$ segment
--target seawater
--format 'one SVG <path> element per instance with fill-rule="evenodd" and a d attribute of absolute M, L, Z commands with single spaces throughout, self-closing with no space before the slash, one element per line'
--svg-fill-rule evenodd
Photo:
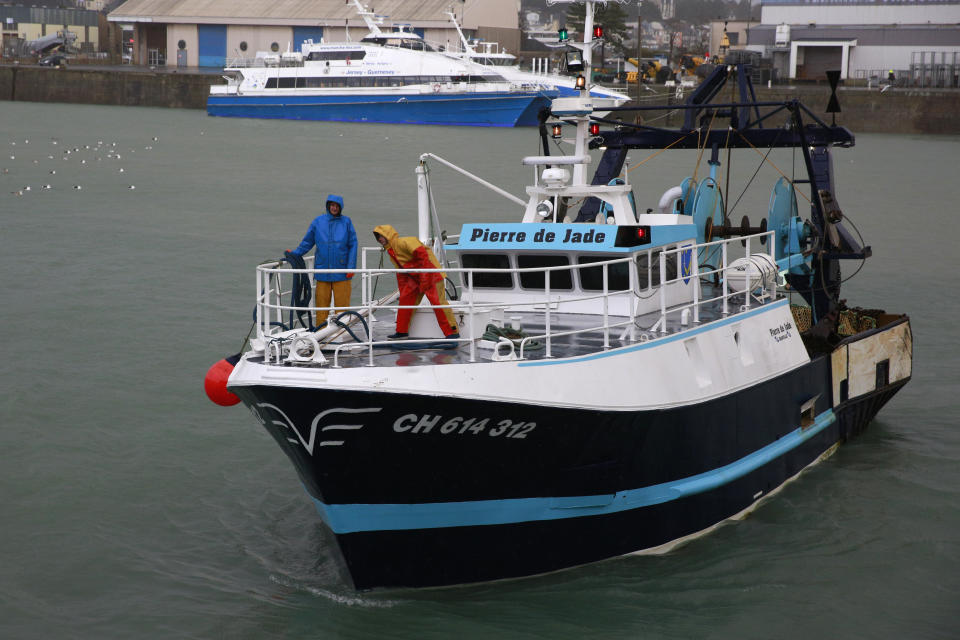
<path fill-rule="evenodd" d="M 0 637 L 5 638 L 701 638 L 956 638 L 960 620 L 960 448 L 958 399 L 955 179 L 960 137 L 859 135 L 855 149 L 836 151 L 837 199 L 875 254 L 843 289 L 851 304 L 911 314 L 915 338 L 915 376 L 859 438 L 847 444 L 748 516 L 661 556 L 631 556 L 530 579 L 439 590 L 356 593 L 346 587 L 327 535 L 285 456 L 244 409 L 215 407 L 204 396 L 201 380 L 210 363 L 238 350 L 252 320 L 255 265 L 295 246 L 330 192 L 342 194 L 363 243 L 373 245 L 372 226 L 388 222 L 406 234 L 416 233 L 415 165 L 421 152 L 432 151 L 521 196 L 533 173 L 519 158 L 540 153 L 536 131 L 212 119 L 199 111 L 0 102 L 0 232 L 3 274 L 0 292 Z M 454 234 L 465 221 L 518 221 L 518 206 L 434 163 L 430 176 L 443 227 Z M 630 175 L 641 207 L 655 207 L 661 193 L 694 171 L 698 154 L 633 151 Z M 740 199 L 731 217 L 763 218 L 777 171 L 766 165 L 757 172 L 760 195 Z M 728 178 L 732 203 L 760 165 L 760 155 L 749 149 L 734 154 L 740 169 Z M 788 176 L 800 166 L 798 157 L 777 151 L 769 159 Z"/>

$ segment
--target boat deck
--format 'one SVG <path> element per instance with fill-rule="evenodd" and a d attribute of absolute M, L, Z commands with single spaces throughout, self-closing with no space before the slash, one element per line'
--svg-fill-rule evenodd
<path fill-rule="evenodd" d="M 457 342 L 440 338 L 412 338 L 404 340 L 391 340 L 387 337 L 395 331 L 392 313 L 382 310 L 369 325 L 372 331 L 372 343 L 368 342 L 363 326 L 356 322 L 349 328 L 361 341 L 357 341 L 345 330 L 321 347 L 326 361 L 306 358 L 301 362 L 290 362 L 285 357 L 280 366 L 297 367 L 313 367 L 408 366 L 486 362 L 497 360 L 536 360 L 585 356 L 625 346 L 647 342 L 692 331 L 725 317 L 721 300 L 700 304 L 699 322 L 694 322 L 691 314 L 684 325 L 681 312 L 667 313 L 662 331 L 657 324 L 661 317 L 659 312 L 635 317 L 632 337 L 629 317 L 608 316 L 609 327 L 604 329 L 602 316 L 589 314 L 551 313 L 551 324 L 548 332 L 543 312 L 509 312 L 510 321 L 519 321 L 521 335 L 530 338 L 521 345 L 521 340 L 516 340 L 512 352 L 509 344 L 503 344 L 495 351 L 493 341 L 480 339 L 474 341 L 465 336 Z M 752 300 L 749 308 L 743 308 L 743 295 L 729 298 L 726 317 L 734 317 L 749 310 L 769 305 L 777 299 Z M 705 293 L 709 293 L 709 285 L 704 285 Z M 418 313 L 430 313 L 426 308 Z"/>

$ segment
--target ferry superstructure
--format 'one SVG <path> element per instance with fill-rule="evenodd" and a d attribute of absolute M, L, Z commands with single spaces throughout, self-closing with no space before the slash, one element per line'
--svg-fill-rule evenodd
<path fill-rule="evenodd" d="M 446 12 L 457 31 L 460 42 L 460 51 L 447 49 L 445 55 L 466 60 L 495 69 L 503 77 L 513 82 L 548 86 L 556 90 L 558 97 L 578 96 L 581 92 L 576 86 L 576 78 L 555 73 L 538 73 L 522 70 L 516 56 L 500 48 L 496 42 L 471 42 L 464 33 L 453 12 Z M 595 116 L 604 117 L 607 113 L 602 110 L 602 106 L 619 107 L 629 102 L 630 98 L 626 94 L 594 84 L 590 89 L 590 95 L 597 100 L 595 106 Z"/>

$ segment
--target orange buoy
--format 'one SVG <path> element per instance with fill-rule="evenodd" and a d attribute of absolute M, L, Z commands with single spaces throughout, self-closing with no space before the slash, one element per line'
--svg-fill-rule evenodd
<path fill-rule="evenodd" d="M 206 374 L 204 381 L 204 389 L 209 399 L 216 404 L 222 406 L 233 406 L 241 401 L 237 395 L 227 390 L 227 383 L 230 375 L 240 358 L 240 354 L 236 354 L 227 358 L 222 359 L 210 367 Z"/>

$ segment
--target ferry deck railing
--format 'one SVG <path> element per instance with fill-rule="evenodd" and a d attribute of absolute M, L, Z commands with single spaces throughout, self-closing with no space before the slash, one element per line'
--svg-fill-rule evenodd
<path fill-rule="evenodd" d="M 288 269 L 275 260 L 257 267 L 256 300 L 256 335 L 261 345 L 274 344 L 266 353 L 267 360 L 282 365 L 283 345 L 301 334 L 286 325 L 284 315 L 310 314 L 311 325 L 316 311 L 327 309 L 334 316 L 350 310 L 366 315 L 367 321 L 379 310 L 424 309 L 422 305 L 392 304 L 397 296 L 376 299 L 378 278 L 392 279 L 398 273 L 443 273 L 460 275 L 462 284 L 461 298 L 442 306 L 464 314 L 471 327 L 490 309 L 526 309 L 542 319 L 543 333 L 521 337 L 519 347 L 511 342 L 505 356 L 501 353 L 500 344 L 494 346 L 494 359 L 527 359 L 533 342 L 543 342 L 545 358 L 553 358 L 553 342 L 560 337 L 602 332 L 602 351 L 611 348 L 611 331 L 620 328 L 619 340 L 637 341 L 637 330 L 642 331 L 641 340 L 655 339 L 667 333 L 670 319 L 680 319 L 672 325 L 677 332 L 700 324 L 702 309 L 717 304 L 723 317 L 750 309 L 753 304 L 762 304 L 776 297 L 776 283 L 769 287 L 767 279 L 747 271 L 742 289 L 731 285 L 729 275 L 744 265 L 730 260 L 732 242 L 745 242 L 744 258 L 748 264 L 761 237 L 772 244 L 774 232 L 770 232 L 666 248 L 653 248 L 624 257 L 586 264 L 523 268 L 468 268 L 451 266 L 443 269 L 398 269 L 368 266 L 370 252 L 380 253 L 380 248 L 364 247 L 361 258 L 361 267 L 352 271 L 361 281 L 361 303 L 347 307 L 293 307 L 282 300 L 291 293 L 281 280 L 299 273 L 312 277 L 320 273 L 346 273 L 345 269 Z M 543 273 L 544 290 L 524 290 L 525 299 L 507 298 L 484 302 L 477 294 L 491 292 L 475 286 L 475 275 L 480 274 L 508 274 Z M 602 289 L 573 293 L 551 287 L 552 273 L 591 268 L 602 268 Z M 556 320 L 560 305 L 599 300 L 598 322 L 585 327 L 562 328 Z M 367 366 L 374 366 L 374 348 L 396 342 L 375 339 L 368 323 L 365 341 L 325 346 L 334 348 L 332 367 L 340 367 L 341 352 L 367 350 Z M 653 326 L 646 328 L 638 326 L 637 290 L 656 291 L 659 296 L 659 312 Z M 429 338 L 404 340 L 408 344 L 467 343 L 470 363 L 477 361 L 477 342 L 468 335 L 457 339 Z M 678 304 L 668 304 L 668 286 L 693 282 L 691 300 Z M 628 289 L 610 289 L 610 269 L 620 264 L 628 264 Z M 720 281 L 719 294 L 703 298 L 700 281 L 712 277 Z M 683 252 L 688 252 L 690 272 L 677 267 L 675 277 L 668 278 L 667 262 L 672 255 L 677 266 L 683 263 Z M 636 258 L 644 252 L 648 258 L 646 287 L 642 288 Z M 718 259 L 715 267 L 702 268 L 696 257 L 701 249 Z M 610 314 L 611 300 L 628 297 L 627 313 Z M 659 282 L 653 282 L 652 256 L 654 250 L 659 250 Z M 733 299 L 741 301 L 738 307 L 731 309 Z"/>

